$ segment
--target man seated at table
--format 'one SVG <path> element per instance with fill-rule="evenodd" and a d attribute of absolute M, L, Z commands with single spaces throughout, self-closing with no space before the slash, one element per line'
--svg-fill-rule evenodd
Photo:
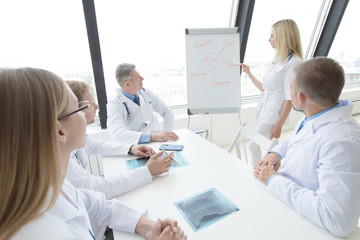
<path fill-rule="evenodd" d="M 357 226 L 360 213 L 360 126 L 355 120 L 351 118 L 352 106 L 351 102 L 338 100 L 344 85 L 344 72 L 342 67 L 332 59 L 322 57 L 312 59 L 303 63 L 296 68 L 294 77 L 291 82 L 290 87 L 293 108 L 304 113 L 304 116 L 291 134 L 271 151 L 267 156 L 254 167 L 254 175 L 265 184 L 270 192 L 297 212 L 334 235 L 340 237 L 348 237 Z M 282 157 L 284 161 L 280 164 Z"/>
<path fill-rule="evenodd" d="M 107 123 L 109 133 L 113 140 L 126 143 L 137 144 L 153 142 L 161 142 L 169 140 L 178 140 L 178 136 L 172 131 L 173 126 L 174 116 L 169 107 L 159 98 L 148 89 L 145 90 L 142 83 L 144 79 L 135 68 L 137 67 L 133 64 L 124 63 L 119 65 L 116 70 L 116 79 L 120 87 L 117 91 L 117 95 L 108 102 L 107 109 L 108 114 Z M 163 118 L 163 131 L 161 131 L 157 118 L 154 114 L 154 111 L 160 114 Z"/>

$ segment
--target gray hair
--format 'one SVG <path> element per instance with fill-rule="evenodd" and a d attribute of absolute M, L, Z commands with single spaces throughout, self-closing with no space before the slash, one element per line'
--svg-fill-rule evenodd
<path fill-rule="evenodd" d="M 115 76 L 117 81 L 121 88 L 122 86 L 123 88 L 125 80 L 131 80 L 132 77 L 130 73 L 132 73 L 130 72 L 136 68 L 137 67 L 133 64 L 128 63 L 124 63 L 117 66 Z"/>

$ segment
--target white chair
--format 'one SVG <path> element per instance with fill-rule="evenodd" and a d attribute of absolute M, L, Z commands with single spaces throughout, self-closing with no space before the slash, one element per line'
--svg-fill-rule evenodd
<path fill-rule="evenodd" d="M 246 152 L 245 139 L 248 139 L 259 145 L 262 150 L 264 151 L 263 156 L 263 157 L 278 143 L 278 139 L 275 139 L 275 138 L 271 140 L 251 129 L 246 126 L 246 123 L 242 123 L 240 127 L 230 146 L 228 150 L 230 154 L 235 146 L 236 147 L 237 155 L 240 160 L 241 158 L 240 150 L 238 142 L 240 136 L 242 136 L 243 146 L 244 146 L 244 150 L 246 161 L 248 164 L 248 160 Z"/>
<path fill-rule="evenodd" d="M 104 178 L 104 173 L 103 169 L 102 158 L 100 155 L 88 155 L 88 160 L 87 164 L 85 168 L 93 175 L 99 176 L 103 176 Z"/>

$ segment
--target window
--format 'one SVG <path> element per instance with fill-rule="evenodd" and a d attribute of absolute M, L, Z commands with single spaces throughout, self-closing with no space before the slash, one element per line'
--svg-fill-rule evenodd
<path fill-rule="evenodd" d="M 302 44 L 304 57 L 309 43 L 318 14 L 322 4 L 323 0 L 306 0 L 300 1 L 276 0 L 257 0 L 255 3 L 253 15 L 251 23 L 248 41 L 245 55 L 244 62 L 249 65 L 252 73 L 256 78 L 262 81 L 263 75 L 266 69 L 271 63 L 274 56 L 274 51 L 271 47 L 268 41 L 271 31 L 271 26 L 276 22 L 283 19 L 292 19 L 298 24 Z M 259 94 L 260 92 L 252 83 L 246 74 L 242 74 L 241 80 L 242 96 L 251 96 Z"/>
<path fill-rule="evenodd" d="M 126 62 L 135 64 L 139 72 L 144 78 L 144 86 L 149 88 L 170 106 L 183 105 L 187 103 L 186 82 L 185 28 L 203 28 L 228 27 L 231 10 L 232 0 L 185 0 L 181 1 L 153 0 L 120 1 L 116 0 L 106 1 L 96 0 L 95 4 L 106 86 L 108 98 L 115 95 L 115 88 L 119 87 L 115 79 L 115 70 L 118 64 Z"/>
<path fill-rule="evenodd" d="M 93 85 L 93 78 L 91 61 L 84 17 L 82 3 L 81 1 L 65 0 L 59 1 L 37 0 L 30 1 L 26 0 L 3 1 L 0 10 L 0 24 L 2 31 L 0 49 L 0 66 L 5 67 L 37 67 L 52 71 L 65 79 L 80 80 L 85 81 Z"/>
<path fill-rule="evenodd" d="M 358 47 L 360 40 L 360 32 L 356 29 L 348 26 L 354 26 L 354 23 L 360 22 L 360 16 L 358 12 L 360 8 L 360 1 L 349 1 L 343 17 L 332 45 L 330 50 L 328 56 L 336 60 L 343 66 L 345 73 L 345 89 L 353 88 L 360 86 L 360 48 Z"/>

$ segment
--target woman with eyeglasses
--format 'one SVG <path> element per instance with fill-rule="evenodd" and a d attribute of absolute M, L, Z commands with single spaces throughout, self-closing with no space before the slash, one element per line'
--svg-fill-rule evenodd
<path fill-rule="evenodd" d="M 149 183 L 152 181 L 152 177 L 167 172 L 172 164 L 173 153 L 165 157 L 158 159 L 164 152 L 156 154 L 153 149 L 144 145 L 134 145 L 111 141 L 105 141 L 87 135 L 85 146 L 72 152 L 70 158 L 66 178 L 77 188 L 83 188 L 103 192 L 108 200 L 109 199 Z M 130 154 L 141 157 L 151 157 L 146 165 L 142 167 L 127 171 L 123 171 L 116 175 L 108 177 L 97 176 L 93 175 L 85 169 L 87 163 L 88 155 L 113 156 L 122 156 Z M 77 98 L 78 99 L 80 108 L 85 107 L 83 110 L 88 125 L 95 122 L 95 116 L 98 105 L 94 102 L 94 98 L 92 94 L 90 85 L 81 81 L 66 81 Z M 90 219 L 92 222 L 95 237 L 99 239 L 103 236 L 107 226 L 100 226 Z"/>
<path fill-rule="evenodd" d="M 85 145 L 86 120 L 76 98 L 59 76 L 45 70 L 28 68 L 18 69 L 0 69 L 0 108 L 2 113 L 0 117 L 0 190 L 2 194 L 0 201 L 0 239 L 94 239 L 89 218 L 95 218 L 100 222 L 120 231 L 135 232 L 148 239 L 187 239 L 175 220 L 169 219 L 154 221 L 144 217 L 144 213 L 128 207 L 116 200 L 110 201 L 105 199 L 103 194 L 88 190 L 76 190 L 65 178 L 70 152 Z"/>

